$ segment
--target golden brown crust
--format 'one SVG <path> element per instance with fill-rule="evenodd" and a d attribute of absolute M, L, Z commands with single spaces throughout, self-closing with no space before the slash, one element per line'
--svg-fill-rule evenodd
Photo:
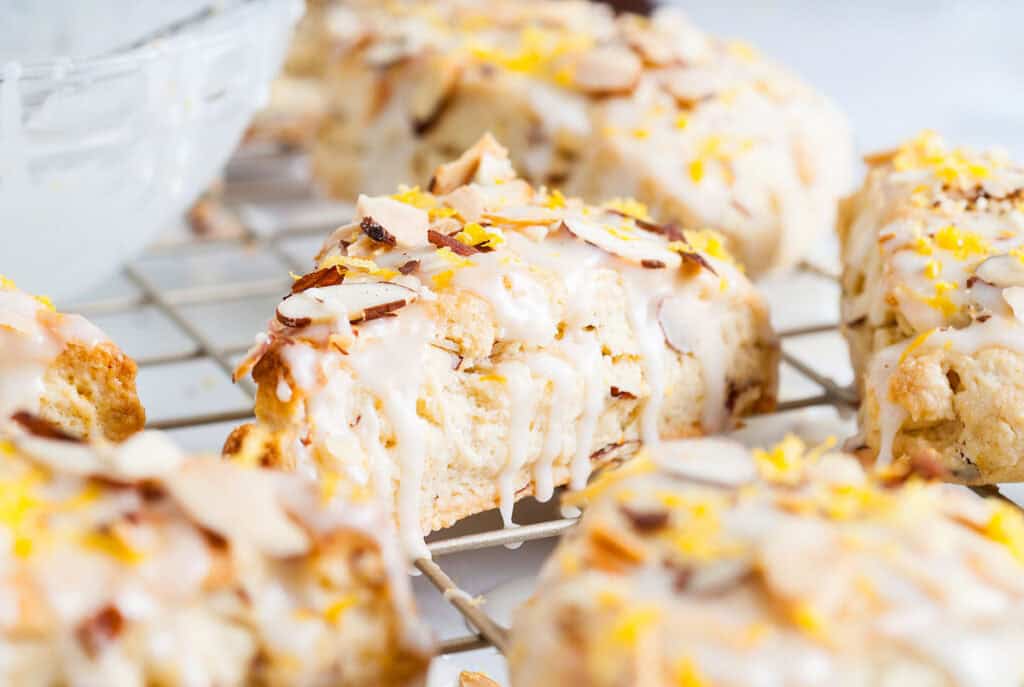
<path fill-rule="evenodd" d="M 40 415 L 69 432 L 87 438 L 100 436 L 113 441 L 120 441 L 141 430 L 145 423 L 145 412 L 138 398 L 135 381 L 137 370 L 135 362 L 111 343 L 89 346 L 76 342 L 70 342 L 47 369 L 44 379 L 45 393 L 40 399 Z"/>

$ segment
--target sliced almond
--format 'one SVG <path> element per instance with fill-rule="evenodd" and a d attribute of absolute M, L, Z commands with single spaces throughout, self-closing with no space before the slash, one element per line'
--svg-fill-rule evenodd
<path fill-rule="evenodd" d="M 1017 287 L 1024 286 L 1024 263 L 1014 256 L 1003 254 L 988 258 L 980 263 L 975 269 L 974 275 L 986 282 L 998 287 Z"/>
<path fill-rule="evenodd" d="M 279 304 L 277 310 L 277 320 L 286 326 L 299 328 L 314 324 L 346 319 L 350 322 L 367 321 L 395 311 L 415 300 L 416 292 L 404 286 L 389 282 L 361 282 L 357 283 L 344 283 L 332 286 L 310 289 L 290 296 Z"/>
<path fill-rule="evenodd" d="M 669 474 L 686 481 L 729 488 L 736 487 L 752 482 L 758 477 L 756 467 L 747 449 L 737 442 L 723 439 L 703 439 L 701 440 L 680 440 L 663 443 L 656 455 L 658 464 Z"/>
<path fill-rule="evenodd" d="M 244 542 L 271 556 L 286 557 L 300 555 L 308 551 L 310 543 L 306 533 L 294 523 L 282 507 L 277 490 L 280 474 L 269 470 L 242 468 L 234 464 L 210 459 L 195 459 L 166 479 L 165 483 L 172 496 L 188 514 L 200 524 L 234 543 Z"/>
<path fill-rule="evenodd" d="M 437 56 L 429 61 L 424 71 L 416 81 L 411 98 L 410 110 L 413 131 L 418 136 L 424 136 L 430 132 L 441 119 L 450 103 L 458 82 L 461 68 L 458 62 L 447 56 Z"/>
<path fill-rule="evenodd" d="M 82 476 L 101 477 L 117 482 L 132 483 L 149 479 L 159 479 L 179 468 L 185 459 L 180 449 L 163 434 L 152 431 L 145 431 L 134 435 L 121 444 L 111 444 L 100 442 L 92 444 L 78 443 L 34 437 L 16 439 L 19 449 L 36 462 L 58 472 Z"/>
<path fill-rule="evenodd" d="M 480 165 L 482 158 L 486 155 L 496 158 L 508 160 L 508 151 L 488 132 L 475 144 L 455 160 L 449 163 L 439 166 L 430 182 L 429 189 L 434 194 L 443 195 L 447 194 L 459 187 L 467 184 L 474 178 Z"/>
<path fill-rule="evenodd" d="M 623 47 L 611 45 L 595 48 L 581 56 L 576 62 L 573 81 L 577 88 L 590 95 L 611 95 L 628 94 L 637 86 L 643 69 L 640 59 L 631 51 Z"/>
<path fill-rule="evenodd" d="M 676 49 L 675 40 L 667 35 L 652 28 L 650 22 L 636 15 L 630 14 L 623 14 L 618 19 L 619 31 L 632 49 L 641 57 L 644 62 L 653 66 L 660 67 L 679 61 L 679 55 Z"/>
<path fill-rule="evenodd" d="M 511 205 L 484 212 L 484 217 L 497 222 L 524 225 L 540 225 L 549 224 L 556 221 L 564 214 L 552 209 L 536 205 L 525 204 L 521 205 Z"/>
<path fill-rule="evenodd" d="M 56 441 L 75 443 L 82 443 L 82 439 L 66 432 L 55 424 L 41 417 L 25 411 L 18 411 L 11 416 L 11 420 L 28 433 L 36 437 Z"/>
<path fill-rule="evenodd" d="M 577 218 L 566 218 L 561 224 L 570 234 L 613 255 L 642 266 L 645 261 L 653 261 L 673 269 L 678 268 L 681 263 L 680 255 L 667 248 L 666 244 L 649 235 L 638 233 L 633 237 L 626 239 L 614 234 L 606 226 Z"/>
<path fill-rule="evenodd" d="M 431 229 L 428 233 L 428 239 L 430 243 L 441 248 L 448 248 L 457 255 L 464 256 L 473 255 L 481 251 L 474 247 L 466 244 L 453 237 Z"/>
<path fill-rule="evenodd" d="M 478 222 L 483 215 L 486 197 L 479 189 L 471 185 L 466 185 L 457 188 L 445 196 L 444 201 L 447 206 L 455 210 L 465 222 Z"/>
<path fill-rule="evenodd" d="M 705 101 L 713 99 L 716 94 L 728 86 L 722 82 L 720 75 L 703 69 L 679 68 L 666 71 L 660 78 L 664 90 L 675 99 L 678 105 L 683 108 L 690 109 Z"/>
<path fill-rule="evenodd" d="M 394 239 L 394 244 L 384 240 L 390 245 L 397 245 L 404 248 L 418 248 L 427 246 L 426 233 L 429 223 L 429 216 L 427 212 L 411 205 L 384 196 L 372 197 L 360 195 L 357 201 L 357 215 L 356 219 L 365 234 L 366 230 L 363 223 L 368 217 Z"/>
<path fill-rule="evenodd" d="M 1024 287 L 1018 286 L 1014 286 L 1003 289 L 1002 294 L 1004 299 L 1010 307 L 1018 321 L 1024 323 Z"/>
<path fill-rule="evenodd" d="M 301 277 L 292 284 L 291 293 L 300 293 L 310 288 L 322 287 L 335 285 L 343 283 L 347 269 L 339 264 L 331 267 L 315 271 Z"/>

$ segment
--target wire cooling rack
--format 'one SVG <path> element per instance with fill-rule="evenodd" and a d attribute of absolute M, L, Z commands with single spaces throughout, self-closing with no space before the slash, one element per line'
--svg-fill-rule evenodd
<path fill-rule="evenodd" d="M 153 403 L 145 395 L 165 396 L 169 379 L 198 379 L 198 388 L 216 392 L 222 402 L 209 404 L 205 393 L 185 393 L 167 403 L 152 416 L 149 427 L 185 434 L 204 428 L 222 440 L 231 426 L 251 418 L 254 387 L 248 379 L 231 388 L 230 377 L 238 358 L 249 348 L 251 336 L 263 329 L 267 315 L 292 283 L 287 271 L 305 272 L 318 245 L 327 232 L 348 219 L 351 207 L 322 201 L 311 190 L 302 158 L 274 150 L 246 150 L 229 165 L 222 194 L 214 201 L 200 204 L 191 216 L 191 226 L 174 228 L 169 236 L 124 268 L 122 275 L 105 289 L 69 307 L 96 320 L 118 341 L 145 340 L 146 344 L 124 346 L 138 360 L 140 391 L 152 414 Z M 783 388 L 777 412 L 758 419 L 770 423 L 788 412 L 827 407 L 848 418 L 858 403 L 849 372 L 821 360 L 821 347 L 803 344 L 825 336 L 834 347 L 839 336 L 835 316 L 836 276 L 832 269 L 806 262 L 767 293 L 774 311 L 788 314 L 774 321 L 783 346 Z M 440 562 L 447 556 L 559 536 L 574 525 L 575 519 L 555 517 L 538 523 L 455 536 L 438 535 L 429 545 L 433 560 L 420 559 L 414 565 L 476 631 L 442 641 L 441 653 L 450 654 L 492 646 L 504 653 L 508 631 L 482 608 L 481 601 L 462 590 Z M 993 486 L 980 492 L 1000 496 Z"/>

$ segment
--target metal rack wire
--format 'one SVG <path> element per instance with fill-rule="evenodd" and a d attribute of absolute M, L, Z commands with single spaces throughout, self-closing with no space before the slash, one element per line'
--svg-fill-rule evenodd
<path fill-rule="evenodd" d="M 201 237 L 193 235 L 155 245 L 145 256 L 125 267 L 122 276 L 139 291 L 136 295 L 112 297 L 76 304 L 74 310 L 90 316 L 130 313 L 148 307 L 157 308 L 190 342 L 187 352 L 138 357 L 139 369 L 196 360 L 210 360 L 229 378 L 234 367 L 232 358 L 244 352 L 247 346 L 219 346 L 188 316 L 188 307 L 229 303 L 256 296 L 275 296 L 285 292 L 291 281 L 285 274 L 281 278 L 247 280 L 234 283 L 166 288 L 148 275 L 141 265 L 146 258 L 183 259 L 223 246 L 268 251 L 291 269 L 305 271 L 306 265 L 290 256 L 282 246 L 287 240 L 322 236 L 334 226 L 279 226 L 259 233 L 243 221 L 238 223 L 238 231 L 226 236 Z M 575 524 L 574 518 L 560 518 L 534 524 L 439 539 L 428 545 L 433 560 L 419 559 L 414 564 L 476 632 L 444 641 L 439 649 L 444 655 L 492 646 L 504 652 L 508 631 L 486 613 L 479 602 L 460 589 L 438 561 L 451 554 L 510 545 L 559 536 Z M 299 183 L 289 190 L 280 187 L 275 176 L 266 170 L 295 163 L 272 152 L 246 155 L 229 166 L 227 190 L 224 201 L 230 211 L 233 185 L 247 188 L 245 195 L 258 197 L 262 192 L 290 198 L 299 204 L 312 195 Z M 780 402 L 775 414 L 817 406 L 832 407 L 844 413 L 857 408 L 856 392 L 815 369 L 808 361 L 784 351 L 783 362 L 816 387 L 817 392 Z M 201 413 L 186 410 L 150 423 L 150 428 L 174 430 L 252 418 L 249 409 Z M 837 322 L 786 329 L 778 333 L 782 340 L 837 331 Z M 833 280 L 836 276 L 807 263 L 799 268 L 805 272 Z M 976 490 L 988 496 L 1001 496 L 993 486 Z M 249 380 L 238 383 L 251 396 L 256 390 Z M 255 165 L 263 171 L 254 173 L 248 166 Z"/>

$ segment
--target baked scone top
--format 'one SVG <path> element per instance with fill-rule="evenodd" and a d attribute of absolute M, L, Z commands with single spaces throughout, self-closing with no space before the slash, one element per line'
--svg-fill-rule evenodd
<path fill-rule="evenodd" d="M 330 59 L 360 60 L 386 78 L 388 68 L 418 62 L 434 65 L 409 96 L 390 100 L 386 83 L 378 96 L 367 96 L 371 112 L 395 100 L 405 103 L 417 137 L 429 135 L 459 91 L 496 83 L 532 104 L 530 111 L 536 119 L 534 139 L 551 142 L 548 147 L 537 146 L 519 162 L 532 180 L 575 189 L 608 188 L 596 179 L 573 179 L 572 171 L 555 170 L 550 161 L 563 149 L 585 158 L 589 141 L 608 141 L 609 167 L 627 167 L 629 183 L 666 199 L 657 213 L 730 231 L 738 257 L 754 270 L 791 261 L 797 247 L 784 244 L 785 230 L 772 237 L 773 222 L 800 226 L 824 210 L 829 218 L 836 199 L 850 183 L 851 139 L 843 116 L 822 96 L 746 43 L 707 36 L 678 11 L 663 7 L 650 18 L 627 13 L 615 18 L 607 6 L 594 2 L 526 0 L 411 2 L 369 2 L 344 3 L 327 9 L 326 25 L 336 47 Z M 554 172 L 569 179 L 547 178 Z"/>
<path fill-rule="evenodd" d="M 454 162 L 439 167 L 427 191 L 407 188 L 392 196 L 359 197 L 355 222 L 339 229 L 328 239 L 317 259 L 317 271 L 297 278 L 291 294 L 277 306 L 276 318 L 235 373 L 242 376 L 262 361 L 283 361 L 286 372 L 264 375 L 277 385 L 277 400 L 288 405 L 305 399 L 303 434 L 293 450 L 308 453 L 354 454 L 360 443 L 377 442 L 377 432 L 356 441 L 350 378 L 378 399 L 374 411 L 390 421 L 400 472 L 396 475 L 403 532 L 411 541 L 421 539 L 414 515 L 424 467 L 424 417 L 443 427 L 443 421 L 416 404 L 422 385 L 446 383 L 425 378 L 423 358 L 427 351 L 448 353 L 451 368 L 506 387 L 513 398 L 521 397 L 511 412 L 522 426 L 512 433 L 526 438 L 530 431 L 532 371 L 523 363 L 529 353 L 555 355 L 537 375 L 574 393 L 582 378 L 586 403 L 580 420 L 568 416 L 562 424 L 579 425 L 572 471 L 574 486 L 583 487 L 591 467 L 594 425 L 608 394 L 594 322 L 614 320 L 617 353 L 640 361 L 643 379 L 633 389 L 611 390 L 644 401 L 640 411 L 642 440 L 655 443 L 666 391 L 662 372 L 668 355 L 691 355 L 699 363 L 703 386 L 699 423 L 707 433 L 724 427 L 731 415 L 727 362 L 736 342 L 724 341 L 719 318 L 739 314 L 753 317 L 756 338 L 767 350 L 774 346 L 763 302 L 722 245 L 719 235 L 654 223 L 637 201 L 616 199 L 603 206 L 588 206 L 555 190 L 535 189 L 515 176 L 504 149 L 488 135 Z M 627 312 L 609 312 L 595 283 L 599 277 L 616 280 L 616 297 L 625 289 Z M 509 447 L 508 481 L 526 458 L 526 444 Z M 368 472 L 386 468 L 385 454 L 345 477 L 367 482 Z M 511 514 L 513 484 L 503 486 L 505 515 Z M 372 473 L 377 489 L 390 490 L 391 477 Z M 292 409 L 264 419 L 279 425 Z"/>
<path fill-rule="evenodd" d="M 355 668 L 340 674 L 332 663 L 344 658 L 344 636 L 368 664 L 380 657 L 397 662 L 417 655 L 422 664 L 431 644 L 416 620 L 405 570 L 388 520 L 369 500 L 288 474 L 231 464 L 212 457 L 186 457 L 162 434 L 144 431 L 119 444 L 76 441 L 37 416 L 21 413 L 0 430 L 0 596 L 4 599 L 0 638 L 5 660 L 0 672 L 5 684 L 100 684 L 117 687 L 145 684 L 302 685 L 323 684 L 324 676 L 362 674 Z"/>
<path fill-rule="evenodd" d="M 1014 321 L 1013 304 L 1024 305 L 1024 196 L 1024 168 L 999 151 L 978 152 L 963 148 L 951 148 L 935 133 L 928 130 L 894 151 L 868 157 L 871 167 L 863 192 L 844 229 L 851 264 L 860 264 L 878 253 L 883 264 L 882 280 L 863 286 L 860 298 L 850 306 L 846 320 L 867 317 L 871 324 L 885 324 L 895 318 L 905 336 L 944 326 L 963 328 L 972 322 L 995 317 Z"/>
<path fill-rule="evenodd" d="M 896 434 L 909 415 L 906 408 L 893 402 L 890 388 L 893 372 L 911 357 L 938 349 L 969 356 L 989 347 L 1001 347 L 1024 352 L 1024 178 L 1024 168 L 998 151 L 980 153 L 964 148 L 950 148 L 935 132 L 927 131 L 895 150 L 868 157 L 871 167 L 863 189 L 846 201 L 839 227 L 844 247 L 843 322 L 855 341 L 855 361 L 864 373 L 864 388 L 870 402 L 878 405 L 879 461 L 891 460 Z M 960 478 L 977 480 L 977 471 L 967 464 Z M 1003 462 L 993 455 L 992 465 Z"/>
<path fill-rule="evenodd" d="M 43 392 L 43 377 L 47 369 L 69 342 L 77 342 L 89 348 L 109 340 L 97 327 L 81 316 L 59 313 L 48 298 L 41 296 L 32 296 L 18 289 L 13 282 L 0 275 L 0 390 L 0 416 L 5 418 L 17 410 L 36 411 Z"/>
<path fill-rule="evenodd" d="M 829 444 L 809 450 L 792 435 L 770 450 L 752 451 L 723 440 L 692 440 L 665 444 L 598 478 L 586 491 L 569 496 L 572 502 L 589 501 L 580 527 L 565 538 L 544 568 L 535 599 L 527 604 L 514 625 L 513 671 L 535 679 L 513 679 L 515 685 L 543 684 L 545 646 L 552 647 L 548 665 L 569 665 L 575 678 L 592 685 L 627 684 L 643 673 L 650 684 L 697 686 L 771 684 L 879 685 L 884 672 L 902 666 L 905 684 L 1016 685 L 1024 669 L 1019 650 L 1024 631 L 1024 517 L 1003 501 L 982 499 L 964 489 L 926 481 L 900 468 L 868 475 L 852 457 L 828 451 Z"/>

